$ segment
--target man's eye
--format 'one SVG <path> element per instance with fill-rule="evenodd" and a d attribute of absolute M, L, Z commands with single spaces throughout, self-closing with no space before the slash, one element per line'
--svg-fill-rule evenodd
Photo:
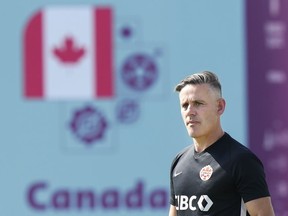
<path fill-rule="evenodd" d="M 184 103 L 183 105 L 182 103 L 182 108 L 186 110 L 188 107 L 188 103 Z"/>
<path fill-rule="evenodd" d="M 196 105 L 194 106 L 199 106 L 203 104 L 204 103 L 198 102 L 193 103 Z"/>

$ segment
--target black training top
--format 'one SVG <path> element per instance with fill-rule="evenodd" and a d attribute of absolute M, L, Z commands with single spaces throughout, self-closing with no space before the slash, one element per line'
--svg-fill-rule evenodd
<path fill-rule="evenodd" d="M 210 216 L 236 216 L 249 215 L 245 207 L 244 203 L 258 198 L 270 196 L 265 178 L 264 168 L 261 162 L 249 149 L 238 142 L 229 135 L 226 132 L 221 138 L 202 152 L 198 154 L 194 149 L 194 145 L 188 146 L 176 156 L 172 163 L 170 177 L 170 187 L 171 191 L 170 198 L 170 204 L 176 206 L 178 216 L 197 216 L 201 215 Z"/>

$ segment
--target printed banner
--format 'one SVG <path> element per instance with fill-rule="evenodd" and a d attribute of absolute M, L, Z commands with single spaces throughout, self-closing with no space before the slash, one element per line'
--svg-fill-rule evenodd
<path fill-rule="evenodd" d="M 248 102 L 249 146 L 263 161 L 266 171 L 269 186 L 276 215 L 280 216 L 284 216 L 288 215 L 287 205 L 288 199 L 288 178 L 287 174 L 288 166 L 288 103 L 287 99 L 288 95 L 288 65 L 287 58 L 288 54 L 287 39 L 287 29 L 288 17 L 287 13 L 288 5 L 288 1 L 274 0 L 265 1 L 259 0 L 246 0 L 247 9 L 247 48 L 248 72 L 247 76 L 248 82 Z"/>
<path fill-rule="evenodd" d="M 246 140 L 245 98 L 242 92 L 244 82 L 243 57 L 242 50 L 243 46 L 242 21 L 243 12 L 242 1 L 211 1 L 208 8 L 206 1 L 167 2 L 163 0 L 155 2 L 151 1 L 118 1 L 92 4 L 67 2 L 63 4 L 53 4 L 47 0 L 41 2 L 31 1 L 24 5 L 19 1 L 1 1 L 0 16 L 6 27 L 1 42 L 0 51 L 2 56 L 0 77 L 2 99 L 1 114 L 2 128 L 1 139 L 0 174 L 1 178 L 0 215 L 6 216 L 85 216 L 103 215 L 108 216 L 167 216 L 169 209 L 169 171 L 172 160 L 179 151 L 191 143 L 191 139 L 187 134 L 180 114 L 178 94 L 173 91 L 174 86 L 184 77 L 193 72 L 204 70 L 214 70 L 223 80 L 223 86 L 234 91 L 225 91 L 225 98 L 237 98 L 237 103 L 230 103 L 224 118 L 225 127 L 240 141 Z M 222 30 L 211 36 L 211 31 L 218 30 L 220 24 Z M 204 10 L 208 16 L 201 16 Z"/>
<path fill-rule="evenodd" d="M 24 59 L 25 69 L 24 76 L 25 96 L 29 98 L 68 99 L 87 99 L 112 97 L 114 95 L 113 46 L 112 36 L 113 18 L 113 12 L 111 8 L 107 7 L 98 7 L 100 8 L 86 6 L 78 7 L 48 7 L 35 14 L 27 25 L 25 33 L 24 43 L 25 61 Z"/>

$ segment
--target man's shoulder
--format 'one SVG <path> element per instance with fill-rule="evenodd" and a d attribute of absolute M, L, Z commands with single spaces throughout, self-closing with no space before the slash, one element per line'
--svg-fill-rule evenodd
<path fill-rule="evenodd" d="M 235 139 L 227 133 L 225 134 L 226 138 L 225 141 L 227 145 L 228 145 L 231 152 L 237 154 L 253 154 L 251 150 L 248 147 L 241 143 L 237 140 Z"/>
<path fill-rule="evenodd" d="M 194 150 L 194 147 L 192 143 L 191 145 L 187 146 L 177 153 L 174 159 L 175 160 L 179 159 L 181 157 L 185 154 L 189 152 L 190 151 Z"/>
<path fill-rule="evenodd" d="M 246 146 L 236 140 L 229 135 L 229 138 L 230 142 L 228 142 L 229 147 L 230 145 L 229 151 L 231 159 L 232 164 L 238 164 L 238 163 L 242 164 L 249 163 L 256 160 L 256 161 L 261 162 L 254 152 L 251 150 Z"/>
<path fill-rule="evenodd" d="M 229 167 L 231 168 L 239 163 L 243 163 L 243 160 L 247 160 L 251 161 L 251 159 L 254 160 L 258 157 L 248 148 L 235 139 L 231 137 L 228 133 L 225 133 L 225 134 L 219 141 L 215 146 L 215 147 L 210 149 L 209 152 L 215 160 L 216 160 L 224 166 L 228 168 Z"/>
<path fill-rule="evenodd" d="M 187 146 L 177 153 L 172 162 L 172 167 L 174 167 L 182 157 L 184 155 L 191 151 L 194 151 L 194 147 L 192 143 L 191 145 Z"/>

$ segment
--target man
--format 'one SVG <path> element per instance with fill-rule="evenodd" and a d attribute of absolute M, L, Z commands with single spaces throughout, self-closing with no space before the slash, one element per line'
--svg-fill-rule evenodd
<path fill-rule="evenodd" d="M 224 132 L 221 126 L 220 117 L 224 113 L 226 102 L 222 97 L 221 86 L 217 76 L 213 73 L 208 71 L 204 71 L 187 77 L 178 84 L 175 89 L 179 94 L 181 113 L 183 120 L 189 135 L 193 141 L 193 145 L 188 146 L 177 155 L 173 161 L 171 168 L 170 179 L 171 188 L 169 216 L 192 216 L 196 215 L 215 216 L 241 216 L 245 215 L 256 216 L 274 216 L 274 213 L 265 177 L 264 169 L 260 160 L 247 148 L 232 138 L 228 133 Z"/>

